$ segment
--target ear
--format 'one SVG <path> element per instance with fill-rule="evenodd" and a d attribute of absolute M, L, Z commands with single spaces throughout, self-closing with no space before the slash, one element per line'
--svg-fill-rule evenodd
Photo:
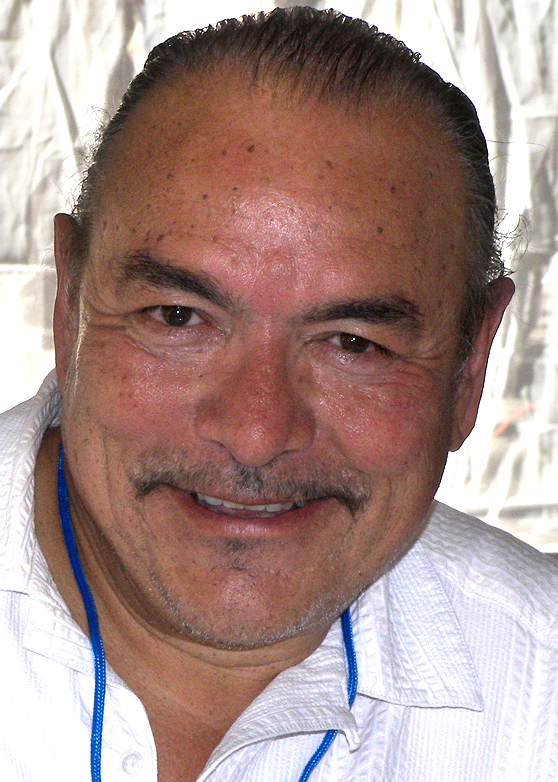
<path fill-rule="evenodd" d="M 472 430 L 475 423 L 484 383 L 490 349 L 495 335 L 501 322 L 504 312 L 514 294 L 515 286 L 510 278 L 504 277 L 492 282 L 489 293 L 488 306 L 481 325 L 476 334 L 458 383 L 450 450 L 454 451 L 459 449 Z"/>
<path fill-rule="evenodd" d="M 77 302 L 72 301 L 70 271 L 70 260 L 77 233 L 77 225 L 73 217 L 66 214 L 57 214 L 54 219 L 54 253 L 57 276 L 57 291 L 54 308 L 53 329 L 56 365 L 59 386 L 62 390 L 68 368 L 76 336 L 78 320 Z"/>

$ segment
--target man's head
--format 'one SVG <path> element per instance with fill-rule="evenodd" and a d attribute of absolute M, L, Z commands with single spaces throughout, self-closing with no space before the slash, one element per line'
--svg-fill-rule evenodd
<path fill-rule="evenodd" d="M 275 67 L 269 30 L 252 59 L 222 52 L 222 46 L 182 71 L 174 63 L 112 127 L 78 208 L 84 263 L 79 282 L 79 316 L 66 290 L 77 241 L 74 223 L 59 217 L 56 246 L 60 283 L 55 319 L 57 363 L 63 396 L 62 429 L 74 515 L 109 578 L 128 606 L 158 630 L 218 646 L 251 647 L 310 631 L 324 630 L 351 600 L 411 544 L 420 531 L 450 448 L 458 448 L 474 422 L 489 346 L 510 292 L 506 281 L 496 282 L 470 339 L 474 342 L 463 366 L 463 312 L 470 293 L 473 212 L 471 175 L 434 100 L 403 76 L 419 66 L 400 44 L 388 43 L 402 73 L 395 79 L 377 53 L 374 67 L 351 100 L 345 87 L 355 55 L 334 57 L 321 41 L 327 30 L 353 23 L 299 8 L 233 28 L 238 40 L 269 28 L 284 41 L 282 60 Z M 308 64 L 301 69 L 294 54 L 305 40 Z M 377 40 L 358 22 L 355 35 Z M 305 32 L 307 17 L 316 20 L 314 32 Z"/>

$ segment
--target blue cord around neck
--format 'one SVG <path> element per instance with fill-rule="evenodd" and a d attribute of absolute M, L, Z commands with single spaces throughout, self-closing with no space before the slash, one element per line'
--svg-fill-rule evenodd
<path fill-rule="evenodd" d="M 65 543 L 74 577 L 80 592 L 86 613 L 88 624 L 90 641 L 94 664 L 95 678 L 95 683 L 90 750 L 90 758 L 91 778 L 92 782 L 101 782 L 101 753 L 104 706 L 106 687 L 106 664 L 102 641 L 99 629 L 96 608 L 81 565 L 72 528 L 68 502 L 68 496 L 63 463 L 63 450 L 61 445 L 59 451 L 57 488 L 60 519 Z"/>
<path fill-rule="evenodd" d="M 81 595 L 86 612 L 95 673 L 95 685 L 91 737 L 90 761 L 92 782 L 101 782 L 101 756 L 103 719 L 106 688 L 106 664 L 95 604 L 81 565 L 73 532 L 68 502 L 68 496 L 64 470 L 62 445 L 60 445 L 58 461 L 58 474 L 57 481 L 59 512 L 64 539 L 73 574 Z M 347 669 L 348 705 L 352 707 L 357 689 L 358 675 L 350 612 L 348 607 L 341 616 L 341 622 Z M 307 782 L 308 778 L 325 754 L 339 731 L 333 729 L 326 732 L 320 744 L 304 768 L 298 782 Z"/>
<path fill-rule="evenodd" d="M 350 613 L 350 608 L 347 608 L 341 616 L 341 622 L 347 669 L 347 681 L 348 699 L 349 707 L 352 707 L 356 694 L 358 679 L 358 673 Z M 323 757 L 332 743 L 336 736 L 338 731 L 333 729 L 326 732 L 319 746 L 306 765 L 299 779 L 299 782 L 307 782 L 311 773 Z"/>

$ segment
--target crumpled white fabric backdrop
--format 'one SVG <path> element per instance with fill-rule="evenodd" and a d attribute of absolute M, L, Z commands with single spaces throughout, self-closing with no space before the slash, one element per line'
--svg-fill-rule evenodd
<path fill-rule="evenodd" d="M 523 239 L 510 243 L 507 255 L 519 290 L 502 329 L 489 368 L 485 396 L 475 430 L 459 454 L 451 455 L 438 498 L 517 534 L 543 550 L 558 551 L 558 272 L 557 239 L 558 13 L 556 0 L 380 0 L 325 2 L 318 0 L 301 4 L 335 8 L 352 16 L 359 16 L 402 39 L 447 79 L 461 86 L 474 99 L 489 143 L 505 230 L 511 234 L 520 220 Z M 181 0 L 4 0 L 0 9 L 0 191 L 3 201 L 0 211 L 0 364 L 4 367 L 0 393 L 0 410 L 32 394 L 53 362 L 50 322 L 54 288 L 50 222 L 55 212 L 68 209 L 85 148 L 101 118 L 115 108 L 126 85 L 154 44 L 179 30 L 204 26 L 223 18 L 294 3 L 209 0 L 199 5 Z"/>

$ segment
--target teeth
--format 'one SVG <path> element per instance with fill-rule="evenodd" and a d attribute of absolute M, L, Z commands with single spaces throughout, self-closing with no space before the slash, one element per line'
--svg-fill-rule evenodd
<path fill-rule="evenodd" d="M 238 510 L 244 510 L 260 512 L 264 511 L 270 513 L 274 513 L 291 510 L 294 507 L 300 507 L 305 503 L 301 502 L 293 502 L 256 505 L 249 505 L 241 504 L 208 496 L 207 495 L 197 494 L 199 500 L 211 506 L 222 506 L 226 508 Z"/>
<path fill-rule="evenodd" d="M 198 495 L 199 497 L 209 504 L 214 505 L 222 505 L 223 503 L 222 501 L 208 496 Z"/>

